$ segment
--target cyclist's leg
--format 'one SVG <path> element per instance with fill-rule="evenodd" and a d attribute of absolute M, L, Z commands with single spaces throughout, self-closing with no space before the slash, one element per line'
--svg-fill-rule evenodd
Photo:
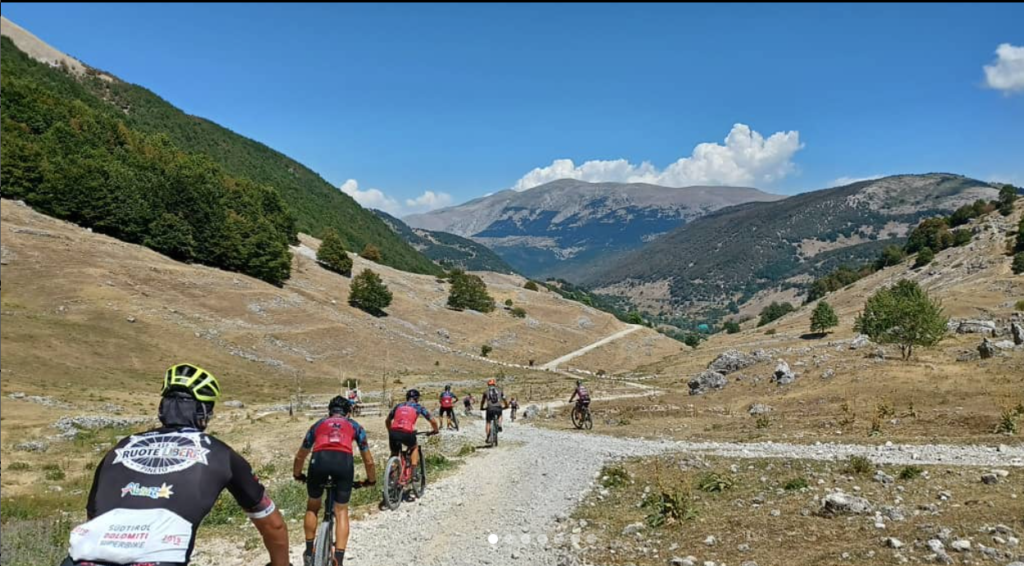
<path fill-rule="evenodd" d="M 323 453 L 315 453 L 309 466 L 306 481 L 308 499 L 306 511 L 303 522 L 307 556 L 311 556 L 315 539 L 319 513 L 321 508 L 321 502 L 324 492 L 324 485 L 328 477 L 324 472 L 322 465 L 323 461 Z"/>
<path fill-rule="evenodd" d="M 354 462 L 351 454 L 340 453 L 339 464 L 334 476 L 336 487 L 333 500 L 335 519 L 335 549 L 343 554 L 346 549 L 350 531 L 348 506 L 352 493 L 354 478 Z"/>

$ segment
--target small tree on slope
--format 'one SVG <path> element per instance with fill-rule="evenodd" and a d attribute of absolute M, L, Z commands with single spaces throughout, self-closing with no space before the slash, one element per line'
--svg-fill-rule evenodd
<path fill-rule="evenodd" d="M 819 302 L 812 314 L 811 323 L 811 332 L 824 334 L 830 329 L 838 326 L 839 320 L 834 310 L 829 303 L 823 300 Z"/>
<path fill-rule="evenodd" d="M 329 270 L 347 277 L 351 276 L 353 266 L 353 262 L 346 252 L 340 237 L 334 229 L 329 229 L 325 234 L 320 247 L 317 253 L 317 259 L 319 263 Z"/>
<path fill-rule="evenodd" d="M 352 280 L 349 297 L 349 302 L 351 306 L 358 308 L 376 316 L 384 314 L 383 310 L 391 304 L 393 296 L 378 274 L 369 269 L 366 269 Z"/>
<path fill-rule="evenodd" d="M 901 349 L 903 360 L 909 360 L 915 346 L 927 347 L 934 346 L 944 337 L 948 321 L 940 304 L 932 299 L 915 281 L 901 280 L 894 287 L 881 289 L 867 301 L 864 311 L 856 319 L 855 330 L 866 335 L 876 342 L 883 344 L 898 344 Z"/>

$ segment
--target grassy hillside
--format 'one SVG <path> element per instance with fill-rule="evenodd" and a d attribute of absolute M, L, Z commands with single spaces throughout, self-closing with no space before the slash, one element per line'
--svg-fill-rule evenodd
<path fill-rule="evenodd" d="M 449 233 L 411 228 L 402 221 L 382 211 L 373 211 L 381 218 L 404 240 L 439 265 L 446 268 L 458 268 L 468 271 L 488 271 L 509 274 L 516 273 L 513 268 L 494 252 L 485 246 L 466 238 Z"/>
<path fill-rule="evenodd" d="M 336 229 L 350 249 L 361 249 L 370 242 L 381 250 L 384 264 L 407 271 L 435 274 L 440 272 L 439 268 L 399 238 L 371 212 L 360 207 L 356 202 L 300 163 L 258 142 L 248 139 L 205 119 L 187 115 L 145 88 L 115 80 L 107 80 L 91 69 L 79 79 L 61 69 L 34 62 L 4 36 L 2 47 L 4 85 L 13 80 L 29 82 L 32 88 L 24 94 L 30 99 L 56 101 L 95 112 L 98 116 L 119 121 L 129 131 L 146 136 L 163 136 L 167 145 L 185 153 L 205 156 L 231 177 L 249 180 L 272 188 L 281 196 L 293 218 L 297 230 L 319 236 L 328 228 Z M 35 133 L 43 118 L 29 113 L 16 121 Z M 8 89 L 4 86 L 5 121 L 12 106 L 8 101 Z"/>

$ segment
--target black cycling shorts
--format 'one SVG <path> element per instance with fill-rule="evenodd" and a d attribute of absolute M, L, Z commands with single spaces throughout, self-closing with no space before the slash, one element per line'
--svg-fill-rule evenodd
<path fill-rule="evenodd" d="M 400 452 L 403 446 L 409 447 L 411 449 L 417 447 L 417 437 L 415 433 L 410 433 L 398 431 L 389 431 L 389 443 L 392 454 L 396 454 Z"/>
<path fill-rule="evenodd" d="M 488 408 L 486 411 L 486 418 L 487 422 L 496 421 L 501 418 L 502 414 L 502 408 Z"/>
<path fill-rule="evenodd" d="M 447 414 L 450 418 L 455 418 L 454 409 L 455 408 L 441 408 L 440 411 L 440 418 L 444 418 Z"/>
<path fill-rule="evenodd" d="M 324 486 L 328 479 L 333 480 L 335 485 L 334 502 L 343 505 L 349 503 L 353 487 L 354 475 L 354 460 L 352 454 L 335 451 L 314 452 L 307 475 L 307 491 L 309 498 L 317 500 L 322 499 L 324 492 Z"/>

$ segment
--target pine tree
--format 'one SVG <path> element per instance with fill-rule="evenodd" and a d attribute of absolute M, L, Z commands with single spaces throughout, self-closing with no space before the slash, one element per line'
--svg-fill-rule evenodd
<path fill-rule="evenodd" d="M 386 308 L 391 304 L 393 296 L 378 274 L 369 269 L 365 269 L 352 280 L 349 296 L 349 304 L 375 316 L 382 316 Z"/>
<path fill-rule="evenodd" d="M 468 274 L 460 270 L 454 270 L 449 277 L 451 284 L 447 305 L 451 308 L 457 310 L 472 310 L 484 313 L 492 312 L 495 308 L 495 300 L 488 294 L 486 285 L 479 276 Z"/>
<path fill-rule="evenodd" d="M 813 312 L 811 319 L 811 332 L 822 334 L 827 333 L 829 329 L 836 327 L 839 323 L 838 317 L 830 304 L 823 300 L 818 303 Z"/>
<path fill-rule="evenodd" d="M 346 252 L 340 237 L 334 229 L 328 229 L 324 236 L 320 247 L 317 253 L 317 259 L 319 263 L 329 270 L 347 277 L 351 277 L 353 265 L 353 261 Z"/>
<path fill-rule="evenodd" d="M 378 263 L 382 262 L 382 256 L 380 251 L 375 245 L 367 243 L 359 256 L 364 259 Z"/>

